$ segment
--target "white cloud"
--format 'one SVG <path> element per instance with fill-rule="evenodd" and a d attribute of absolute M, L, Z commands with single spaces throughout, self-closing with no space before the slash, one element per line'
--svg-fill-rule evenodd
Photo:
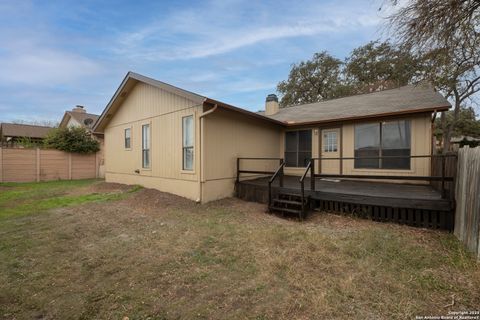
<path fill-rule="evenodd" d="M 217 2 L 211 4 L 198 8 L 184 9 L 170 14 L 168 18 L 147 25 L 140 29 L 119 35 L 118 44 L 114 50 L 115 54 L 126 56 L 133 60 L 140 59 L 152 61 L 171 60 L 181 60 L 208 57 L 228 53 L 246 47 L 279 39 L 313 36 L 323 34 L 339 34 L 361 28 L 376 26 L 381 22 L 381 18 L 376 11 L 364 6 L 344 4 L 343 6 L 333 5 L 313 5 L 302 8 L 295 7 L 295 12 L 290 12 L 280 17 L 264 12 L 270 8 L 261 8 L 254 6 L 254 12 L 242 12 L 239 7 L 219 6 Z M 179 44 L 171 41 L 171 37 L 181 37 L 183 41 Z"/>
<path fill-rule="evenodd" d="M 16 83 L 32 85 L 63 85 L 74 82 L 79 79 L 97 74 L 101 71 L 101 67 L 95 62 L 81 56 L 67 52 L 59 50 L 37 48 L 27 51 L 16 52 L 7 56 L 3 56 L 0 60 L 0 68 L 2 71 L 0 74 L 0 82 Z"/>

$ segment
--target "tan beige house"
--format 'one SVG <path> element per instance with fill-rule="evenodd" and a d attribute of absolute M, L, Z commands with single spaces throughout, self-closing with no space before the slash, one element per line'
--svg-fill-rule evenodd
<path fill-rule="evenodd" d="M 277 96 L 269 95 L 266 100 L 266 111 L 255 113 L 208 98 L 135 73 L 129 72 L 94 126 L 94 133 L 104 133 L 105 149 L 106 181 L 111 182 L 137 184 L 175 194 L 201 202 L 206 202 L 234 195 L 238 157 L 275 158 L 271 161 L 252 160 L 242 165 L 254 171 L 274 171 L 278 166 L 278 158 L 285 160 L 285 174 L 302 175 L 310 158 L 321 158 L 321 164 L 316 166 L 316 172 L 329 173 L 408 176 L 425 176 L 430 174 L 430 160 L 426 158 L 409 158 L 416 155 L 430 155 L 432 151 L 432 126 L 434 115 L 451 107 L 445 98 L 428 86 L 407 86 L 395 89 L 286 108 L 279 108 Z M 405 156 L 406 158 L 375 159 L 376 156 Z M 364 158 L 339 161 L 327 158 Z M 258 175 L 253 174 L 241 177 L 247 180 Z"/>

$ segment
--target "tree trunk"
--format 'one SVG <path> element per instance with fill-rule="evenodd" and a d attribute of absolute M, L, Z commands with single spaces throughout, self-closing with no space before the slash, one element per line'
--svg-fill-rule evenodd
<path fill-rule="evenodd" d="M 442 127 L 444 143 L 443 146 L 443 152 L 444 154 L 448 152 L 450 147 L 450 142 L 453 129 L 457 122 L 461 106 L 460 103 L 461 103 L 457 96 L 455 100 L 455 102 L 453 118 L 450 124 L 444 129 Z M 445 126 L 446 122 L 446 120 L 444 124 L 443 126 Z M 443 117 L 442 120 L 443 122 Z"/>

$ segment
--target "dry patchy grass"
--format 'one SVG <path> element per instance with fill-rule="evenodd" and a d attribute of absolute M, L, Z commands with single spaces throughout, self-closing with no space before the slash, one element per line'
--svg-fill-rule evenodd
<path fill-rule="evenodd" d="M 152 190 L 144 189 L 127 195 L 128 187 L 96 183 L 68 191 L 70 195 L 84 196 L 93 193 L 121 192 L 125 197 L 14 217 L 10 216 L 0 221 L 0 316 L 9 319 L 53 318 L 104 319 L 120 319 L 127 316 L 131 319 L 225 319 L 240 318 L 263 319 L 359 318 L 378 319 L 406 319 L 421 314 L 445 314 L 450 310 L 471 310 L 480 305 L 480 269 L 452 235 L 446 233 L 371 222 L 348 217 L 317 213 L 306 222 L 289 221 L 264 213 L 264 206 L 233 199 L 228 199 L 205 205 L 198 205 L 182 198 Z"/>

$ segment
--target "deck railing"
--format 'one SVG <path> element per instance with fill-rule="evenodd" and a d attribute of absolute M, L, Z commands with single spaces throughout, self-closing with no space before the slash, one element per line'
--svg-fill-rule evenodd
<path fill-rule="evenodd" d="M 241 176 L 241 174 L 246 174 L 267 175 L 272 175 L 276 172 L 274 171 L 250 170 L 242 169 L 241 170 L 241 166 L 242 162 L 249 161 L 279 161 L 279 165 L 280 165 L 285 162 L 283 158 L 265 157 L 267 158 L 257 157 L 240 157 L 236 159 L 237 165 L 237 169 L 236 180 L 237 184 L 240 180 Z M 283 176 L 281 182 L 283 185 Z"/>
<path fill-rule="evenodd" d="M 283 187 L 284 166 L 283 158 L 280 164 L 280 165 L 268 182 L 268 204 L 269 208 L 271 207 L 272 203 L 272 184 L 278 176 L 280 179 L 279 183 L 281 188 L 282 187 Z"/>
<path fill-rule="evenodd" d="M 309 170 L 310 170 L 311 174 L 311 188 L 313 186 L 314 189 L 314 179 L 312 179 L 313 176 L 314 178 L 314 161 L 310 161 L 307 166 L 304 172 L 304 173 L 300 179 L 301 188 L 302 214 L 301 219 L 303 219 L 305 215 L 305 192 L 304 181 L 307 175 Z"/>
<path fill-rule="evenodd" d="M 285 163 L 283 158 L 279 158 L 269 157 L 265 158 L 257 157 L 238 157 L 237 160 L 237 168 L 236 183 L 240 182 L 241 174 L 269 175 L 272 175 L 268 183 L 268 191 L 269 189 L 268 198 L 268 204 L 270 208 L 272 201 L 272 190 L 271 186 L 277 177 L 279 178 L 279 183 L 280 187 L 283 187 L 284 167 Z M 251 170 L 241 169 L 242 162 L 249 161 L 279 161 L 279 167 L 275 171 L 271 171 Z"/>
<path fill-rule="evenodd" d="M 433 181 L 441 181 L 441 188 L 442 198 L 446 197 L 445 183 L 454 180 L 454 176 L 446 176 L 445 169 L 446 157 L 456 157 L 456 154 L 440 154 L 438 155 L 421 155 L 399 156 L 378 156 L 356 157 L 327 157 L 311 158 L 310 162 L 313 169 L 311 169 L 311 190 L 315 191 L 315 178 L 335 178 L 358 179 L 369 179 L 392 180 L 400 180 Z M 397 175 L 363 174 L 343 174 L 343 160 L 377 160 L 381 161 L 385 159 L 415 159 L 419 158 L 427 158 L 431 160 L 434 158 L 441 158 L 442 163 L 441 176 L 435 176 Z M 331 161 L 336 160 L 340 161 L 339 168 L 339 174 L 335 174 L 315 173 L 315 161 L 319 161 L 318 171 L 321 172 L 322 168 L 322 161 Z M 306 172 L 309 170 L 307 165 Z"/>

